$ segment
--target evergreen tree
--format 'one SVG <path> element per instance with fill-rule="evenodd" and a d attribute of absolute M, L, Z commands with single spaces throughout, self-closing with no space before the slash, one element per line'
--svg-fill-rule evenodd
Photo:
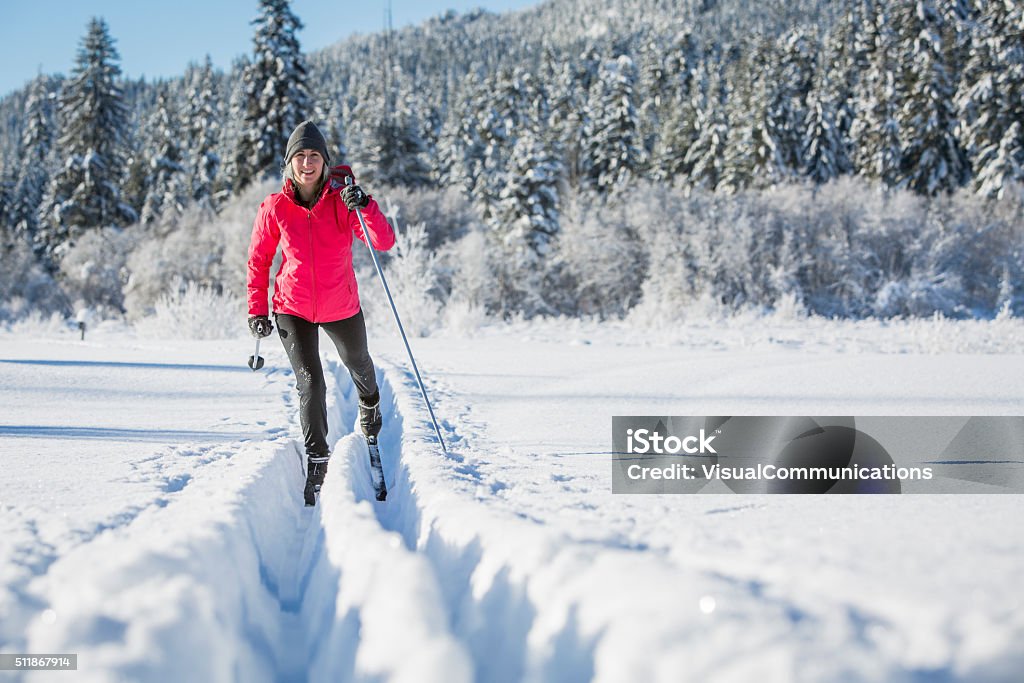
<path fill-rule="evenodd" d="M 804 133 L 807 116 L 807 98 L 811 90 L 815 68 L 815 55 L 818 49 L 811 38 L 801 29 L 795 29 L 785 37 L 783 49 L 776 59 L 771 57 L 771 51 L 766 51 L 769 57 L 768 64 L 778 63 L 778 69 L 770 78 L 771 87 L 768 91 L 769 101 L 769 129 L 767 135 L 774 141 L 777 153 L 787 173 L 794 174 L 803 167 L 802 152 L 804 145 Z"/>
<path fill-rule="evenodd" d="M 55 268 L 55 258 L 67 248 L 86 230 L 107 226 L 121 226 L 136 220 L 135 212 L 121 200 L 120 184 L 125 162 L 125 139 L 128 114 L 119 80 L 120 68 L 116 65 L 119 57 L 104 20 L 95 18 L 90 21 L 87 33 L 79 50 L 72 76 L 65 84 L 60 99 L 62 130 L 58 145 L 65 162 L 52 180 L 42 206 L 40 233 L 49 267 Z"/>
<path fill-rule="evenodd" d="M 573 187 L 578 187 L 580 182 L 583 144 L 581 133 L 588 123 L 586 108 L 581 104 L 585 99 L 585 94 L 575 77 L 578 71 L 577 66 L 570 62 L 559 63 L 556 56 L 548 54 L 545 61 L 547 72 L 544 82 L 552 84 L 549 88 L 549 124 L 546 132 L 542 131 L 546 138 L 546 143 L 549 149 L 560 151 L 568 184 Z"/>
<path fill-rule="evenodd" d="M 495 263 L 497 290 L 494 294 L 500 309 L 505 312 L 522 311 L 530 315 L 551 312 L 545 301 L 543 281 L 552 242 L 559 230 L 559 185 L 563 171 L 562 163 L 544 145 L 537 125 L 527 125 L 517 136 L 507 170 L 503 175 L 504 185 L 496 202 L 492 222 L 495 228 L 490 234 L 494 253 L 501 256 Z"/>
<path fill-rule="evenodd" d="M 1020 169 L 1024 169 L 1024 132 L 1019 124 L 1024 118 L 1024 6 L 1018 3 L 989 0 L 982 3 L 965 69 L 964 85 L 958 99 L 964 142 L 973 158 L 975 188 L 986 196 L 1001 196 L 1008 182 L 1024 182 Z"/>
<path fill-rule="evenodd" d="M 638 118 L 634 102 L 637 75 L 632 59 L 622 54 L 617 59 L 605 62 L 600 70 L 597 84 L 592 89 L 588 105 L 590 113 L 587 127 L 584 131 L 585 142 L 583 163 L 585 177 L 589 186 L 600 192 L 605 192 L 640 175 L 645 159 Z"/>
<path fill-rule="evenodd" d="M 949 73 L 944 42 L 950 39 L 942 16 L 936 9 L 933 0 L 901 0 L 897 24 L 904 53 L 904 99 L 899 113 L 901 128 L 907 143 L 903 151 L 901 184 L 921 194 L 932 196 L 939 192 L 952 192 L 966 180 L 968 171 L 965 154 L 956 135 L 958 119 L 953 102 L 955 76 Z"/>
<path fill-rule="evenodd" d="M 994 153 L 987 148 L 982 150 L 986 163 L 980 170 L 977 177 L 978 192 L 986 195 L 1001 198 L 1008 183 L 1013 181 L 1018 183 L 1024 181 L 1024 133 L 1020 121 L 1014 121 L 1004 134 L 1003 139 Z"/>
<path fill-rule="evenodd" d="M 474 87 L 467 87 L 458 93 L 442 128 L 438 146 L 438 180 L 441 185 L 460 187 L 465 194 L 471 195 L 483 164 L 483 145 L 472 109 L 473 103 L 480 100 L 479 92 Z"/>
<path fill-rule="evenodd" d="M 272 175 L 281 168 L 288 138 L 295 126 L 312 114 L 307 85 L 307 71 L 296 33 L 303 25 L 291 10 L 288 0 L 260 0 L 260 13 L 251 23 L 255 26 L 253 59 L 242 75 L 244 98 L 243 130 L 235 151 L 235 191 L 240 190 L 255 180 Z"/>
<path fill-rule="evenodd" d="M 778 142 L 774 139 L 770 103 L 773 99 L 768 95 L 770 75 L 759 72 L 755 65 L 765 63 L 766 45 L 759 41 L 758 46 L 744 53 L 751 56 L 739 58 L 729 70 L 731 84 L 725 108 L 728 125 L 728 132 L 722 150 L 721 174 L 716 187 L 732 192 L 751 186 L 766 187 L 778 181 L 786 172 L 785 162 L 781 155 Z"/>
<path fill-rule="evenodd" d="M 218 150 L 221 134 L 221 99 L 211 59 L 208 54 L 202 67 L 192 68 L 187 76 L 188 88 L 186 97 L 185 122 L 188 134 L 188 156 L 187 160 L 191 198 L 201 203 L 210 203 L 221 164 L 221 158 Z"/>
<path fill-rule="evenodd" d="M 864 19 L 859 28 L 860 34 L 856 41 L 861 48 L 867 68 L 858 81 L 855 90 L 854 119 L 851 124 L 850 135 L 852 142 L 852 165 L 855 172 L 868 178 L 879 180 L 889 187 L 896 186 L 901 177 L 903 146 L 903 136 L 898 115 L 900 104 L 904 98 L 902 81 L 897 77 L 898 63 L 895 53 L 896 43 L 889 16 L 883 4 L 873 7 L 866 3 Z"/>
<path fill-rule="evenodd" d="M 472 193 L 483 218 L 489 222 L 494 218 L 499 196 L 504 188 L 504 180 L 511 154 L 523 124 L 537 107 L 547 108 L 546 97 L 530 73 L 517 67 L 513 69 L 502 69 L 493 79 L 489 79 L 481 94 L 483 100 L 473 107 L 478 113 L 478 127 L 481 146 L 481 164 Z"/>
<path fill-rule="evenodd" d="M 658 136 L 669 113 L 668 105 L 674 98 L 674 74 L 669 72 L 668 64 L 673 55 L 662 37 L 652 31 L 644 36 L 639 53 L 639 78 L 636 90 L 639 102 L 638 111 L 638 130 L 645 159 L 649 162 L 653 160 Z"/>
<path fill-rule="evenodd" d="M 248 134 L 245 121 L 245 115 L 247 103 L 247 92 L 246 75 L 250 72 L 252 63 L 248 56 L 243 55 L 235 59 L 227 79 L 226 87 L 228 100 L 218 147 L 218 156 L 223 162 L 213 186 L 213 197 L 215 204 L 219 204 L 241 187 L 238 182 L 240 164 L 245 165 L 246 157 L 237 153 L 244 148 L 243 140 Z"/>
<path fill-rule="evenodd" d="M 150 174 L 148 184 L 148 191 L 141 214 L 142 223 L 149 226 L 162 217 L 166 220 L 183 212 L 191 194 L 188 175 L 184 162 L 184 155 L 178 142 L 178 136 L 182 126 L 168 100 L 166 90 L 162 90 L 158 97 L 157 106 L 147 127 L 156 142 L 156 151 L 149 163 Z"/>
<path fill-rule="evenodd" d="M 17 219 L 17 210 L 15 198 L 15 192 L 17 181 L 14 171 L 0 166 L 0 253 L 5 255 L 14 248 L 14 243 L 22 237 L 18 234 L 15 227 Z"/>
<path fill-rule="evenodd" d="M 495 214 L 495 223 L 500 226 L 506 249 L 518 262 L 532 266 L 533 256 L 546 256 L 551 239 L 558 233 L 559 217 L 559 185 L 562 179 L 563 167 L 560 161 L 545 145 L 540 134 L 539 125 L 526 126 L 518 137 L 504 179 L 504 187 L 501 191 Z"/>
<path fill-rule="evenodd" d="M 728 123 L 725 111 L 727 85 L 718 75 L 705 73 L 700 80 L 702 87 L 695 89 L 696 128 L 697 132 L 694 142 L 687 151 L 684 162 L 690 170 L 689 181 L 691 185 L 713 190 L 719 184 L 724 172 L 725 151 L 728 132 Z"/>
<path fill-rule="evenodd" d="M 680 96 L 666 118 L 655 145 L 651 174 L 654 179 L 672 182 L 677 178 L 686 177 L 691 169 L 686 162 L 686 156 L 697 135 L 697 113 L 693 105 L 693 98 Z"/>
<path fill-rule="evenodd" d="M 56 97 L 50 77 L 40 75 L 31 84 L 25 109 L 25 126 L 21 141 L 20 156 L 25 162 L 13 196 L 13 211 L 9 217 L 15 232 L 30 244 L 35 243 L 38 221 L 38 214 L 50 177 L 49 170 L 55 137 L 56 125 L 54 106 Z"/>
<path fill-rule="evenodd" d="M 421 133 L 421 124 L 416 112 L 418 108 L 411 98 L 404 98 L 398 106 L 398 110 L 381 117 L 374 129 L 373 141 L 369 150 L 368 159 L 375 169 L 374 181 L 408 187 L 413 189 L 425 187 L 430 184 L 430 169 L 427 163 L 427 148 Z"/>
<path fill-rule="evenodd" d="M 832 79 L 836 74 L 826 51 L 826 58 L 819 68 L 819 75 L 815 86 L 808 95 L 805 125 L 805 136 L 801 154 L 802 166 L 802 174 L 808 176 L 816 183 L 823 184 L 845 172 L 849 166 L 846 157 L 846 149 L 839 123 L 841 116 L 840 105 L 830 98 L 835 96 L 835 89 Z"/>
<path fill-rule="evenodd" d="M 688 175 L 689 169 L 685 162 L 686 153 L 696 138 L 696 111 L 693 106 L 692 90 L 698 57 L 692 34 L 688 31 L 679 33 L 675 38 L 671 50 L 664 60 L 667 92 L 660 102 L 659 126 L 652 149 L 652 155 L 649 174 L 654 179 L 671 181 L 678 177 Z"/>

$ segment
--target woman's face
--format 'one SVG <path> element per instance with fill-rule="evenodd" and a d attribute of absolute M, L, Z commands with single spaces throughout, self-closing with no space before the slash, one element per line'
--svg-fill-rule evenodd
<path fill-rule="evenodd" d="M 321 177 L 324 167 L 323 157 L 316 151 L 311 149 L 305 149 L 300 151 L 292 157 L 291 164 L 292 176 L 300 188 L 308 192 L 314 190 Z"/>

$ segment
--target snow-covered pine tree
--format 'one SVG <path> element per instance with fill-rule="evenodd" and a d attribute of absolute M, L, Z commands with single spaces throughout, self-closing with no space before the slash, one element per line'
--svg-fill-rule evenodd
<path fill-rule="evenodd" d="M 135 221 L 137 217 L 133 209 L 122 201 L 120 189 L 126 158 L 124 145 L 128 114 L 119 80 L 118 55 L 106 24 L 102 19 L 94 18 L 89 23 L 87 33 L 78 52 L 71 78 L 66 81 L 60 95 L 61 134 L 57 144 L 64 164 L 52 178 L 41 208 L 39 235 L 48 267 L 55 271 L 57 258 L 86 230 L 109 226 L 122 226 Z"/>
<path fill-rule="evenodd" d="M 552 51 L 547 51 L 542 62 L 543 82 L 547 84 L 548 100 L 550 115 L 547 128 L 542 132 L 546 139 L 545 144 L 551 149 L 560 151 L 567 181 L 573 187 L 579 186 L 582 152 L 582 141 L 580 133 L 585 125 L 586 110 L 581 104 L 585 100 L 585 95 L 575 77 L 577 67 L 570 61 L 559 61 L 558 55 Z"/>
<path fill-rule="evenodd" d="M 689 170 L 684 162 L 686 153 L 696 136 L 696 111 L 693 106 L 692 90 L 695 69 L 698 59 L 694 38 L 689 31 L 680 31 L 673 40 L 672 47 L 665 59 L 665 71 L 667 76 L 666 91 L 662 97 L 659 129 L 655 137 L 649 173 L 653 179 L 672 182 L 675 178 L 687 175 Z"/>
<path fill-rule="evenodd" d="M 368 151 L 368 161 L 375 167 L 374 181 L 416 189 L 425 187 L 430 184 L 430 169 L 426 160 L 427 148 L 421 133 L 421 122 L 416 112 L 420 108 L 410 94 L 395 103 L 396 110 L 385 116 L 380 117 L 373 128 L 372 142 Z"/>
<path fill-rule="evenodd" d="M 971 154 L 975 173 L 974 186 L 978 192 L 990 196 L 1001 197 L 1009 182 L 1024 182 L 1024 129 L 1019 125 L 1024 119 L 1024 4 L 986 0 L 979 3 L 980 9 L 958 99 L 964 144 Z"/>
<path fill-rule="evenodd" d="M 473 103 L 480 98 L 479 91 L 470 84 L 458 92 L 450 108 L 442 128 L 438 144 L 438 182 L 443 186 L 457 186 L 466 194 L 470 197 L 483 164 L 483 146 L 472 110 Z"/>
<path fill-rule="evenodd" d="M 728 133 L 728 125 L 726 109 L 728 87 L 725 81 L 717 72 L 718 65 L 702 64 L 698 71 L 697 86 L 694 87 L 694 108 L 696 112 L 696 137 L 686 152 L 683 163 L 689 168 L 689 182 L 692 186 L 701 187 L 711 190 L 716 188 L 724 172 L 725 149 Z"/>
<path fill-rule="evenodd" d="M 559 229 L 559 188 L 563 173 L 561 161 L 547 148 L 536 122 L 532 121 L 516 132 L 516 141 L 503 178 L 504 184 L 494 208 L 492 238 L 496 252 L 502 256 L 495 263 L 497 284 L 496 302 L 502 312 L 520 311 L 530 315 L 552 312 L 547 304 L 543 284 L 551 244 Z"/>
<path fill-rule="evenodd" d="M 728 133 L 724 143 L 721 174 L 716 187 L 728 192 L 736 192 L 747 187 L 768 187 L 786 175 L 786 166 L 780 152 L 778 141 L 773 138 L 770 105 L 771 100 L 769 83 L 775 84 L 772 75 L 761 70 L 758 65 L 770 63 L 770 51 L 766 42 L 757 39 L 755 46 L 743 52 L 727 71 L 730 83 L 728 101 L 724 104 L 728 123 Z"/>
<path fill-rule="evenodd" d="M 143 129 L 143 124 L 133 125 L 127 135 L 127 142 L 126 172 L 121 187 L 123 200 L 130 205 L 137 215 L 141 215 L 148 191 L 148 184 L 151 176 L 149 164 L 155 152 L 155 145 L 153 139 Z M 141 115 L 142 111 L 137 111 L 136 115 Z"/>
<path fill-rule="evenodd" d="M 234 188 L 237 193 L 252 182 L 273 175 L 280 169 L 288 138 L 295 126 L 312 114 L 312 103 L 308 94 L 307 71 L 296 33 L 303 25 L 292 11 L 288 0 L 260 0 L 260 13 L 251 23 L 255 26 L 253 59 L 243 74 L 244 104 L 243 129 L 234 154 L 235 166 Z"/>
<path fill-rule="evenodd" d="M 867 67 L 855 86 L 854 97 L 854 116 L 850 130 L 853 169 L 858 174 L 871 179 L 879 180 L 889 187 L 895 186 L 900 180 L 903 145 L 898 114 L 900 103 L 903 99 L 901 79 L 897 75 L 898 67 L 895 38 L 886 6 L 882 4 L 864 3 L 865 11 L 855 39 Z"/>
<path fill-rule="evenodd" d="M 633 60 L 627 55 L 621 55 L 602 64 L 595 87 L 591 89 L 588 105 L 589 115 L 584 134 L 583 162 L 584 177 L 588 186 L 600 193 L 604 193 L 639 176 L 646 162 L 635 102 L 637 75 Z"/>
<path fill-rule="evenodd" d="M 664 117 L 665 110 L 671 112 L 679 98 L 688 99 L 693 86 L 696 65 L 701 60 L 696 39 L 690 30 L 684 28 L 673 37 L 669 51 L 664 60 L 664 66 L 667 82 L 669 97 L 663 99 L 661 103 Z"/>
<path fill-rule="evenodd" d="M 185 157 L 178 140 L 182 125 L 168 97 L 166 88 L 161 88 L 155 109 L 147 126 L 150 135 L 156 141 L 155 152 L 149 162 L 148 192 L 141 213 L 141 222 L 146 225 L 152 225 L 162 218 L 166 220 L 182 213 L 191 196 L 191 190 L 188 173 L 185 166 Z"/>
<path fill-rule="evenodd" d="M 653 179 L 672 183 L 678 178 L 685 178 L 691 171 L 686 162 L 686 156 L 697 135 L 697 113 L 695 109 L 692 96 L 684 96 L 680 95 L 664 121 L 662 130 L 656 140 L 650 173 Z"/>
<path fill-rule="evenodd" d="M 664 125 L 664 119 L 670 115 L 669 105 L 675 98 L 674 75 L 669 70 L 669 60 L 674 57 L 664 37 L 655 32 L 648 30 L 643 38 L 638 55 L 639 70 L 639 79 L 636 88 L 638 103 L 638 130 L 645 159 L 650 164 L 654 158 L 655 148 L 659 134 Z M 648 174 L 651 169 L 644 168 L 644 175 Z"/>
<path fill-rule="evenodd" d="M 250 71 L 252 63 L 248 55 L 241 55 L 233 61 L 231 70 L 227 76 L 225 86 L 227 101 L 217 153 L 223 163 L 213 186 L 213 199 L 216 204 L 221 205 L 233 194 L 241 189 L 237 182 L 239 164 L 245 164 L 246 157 L 238 153 L 244 149 L 243 139 L 247 134 L 245 115 L 248 100 L 246 76 Z"/>
<path fill-rule="evenodd" d="M 816 63 L 817 44 L 802 27 L 791 30 L 784 38 L 781 52 L 774 57 L 768 51 L 769 65 L 778 63 L 778 68 L 770 78 L 771 87 L 766 91 L 769 98 L 769 135 L 774 142 L 785 173 L 796 174 L 803 165 L 801 156 L 804 144 L 807 101 L 807 97 L 811 90 Z"/>
<path fill-rule="evenodd" d="M 977 180 L 979 193 L 993 197 L 1002 198 L 1009 182 L 1024 182 L 1024 129 L 1019 121 L 1014 121 L 1006 131 L 1002 140 L 994 152 L 987 148 L 982 150 L 986 160 L 985 164 L 978 173 Z"/>
<path fill-rule="evenodd" d="M 25 160 L 13 196 L 13 211 L 9 218 L 16 233 L 30 244 L 34 244 L 38 222 L 38 214 L 50 177 L 49 170 L 56 130 L 55 110 L 56 92 L 51 78 L 41 74 L 31 83 L 25 109 L 25 123 L 19 152 L 21 159 Z"/>
<path fill-rule="evenodd" d="M 508 253 L 519 262 L 532 262 L 534 256 L 546 256 L 551 239 L 558 233 L 559 217 L 559 187 L 563 180 L 564 168 L 559 158 L 545 145 L 539 124 L 531 122 L 519 131 L 504 178 L 504 185 L 496 206 L 494 221 L 501 228 L 502 240 Z"/>
<path fill-rule="evenodd" d="M 487 79 L 480 95 L 481 99 L 472 105 L 478 120 L 478 132 L 482 149 L 482 163 L 471 194 L 484 220 L 493 224 L 500 195 L 504 188 L 504 178 L 517 136 L 541 92 L 532 74 L 516 66 L 512 69 L 502 69 L 494 77 Z"/>
<path fill-rule="evenodd" d="M 211 58 L 208 54 L 203 65 L 191 67 L 186 75 L 187 88 L 185 108 L 185 120 L 188 136 L 186 151 L 191 199 L 210 206 L 221 163 L 221 158 L 218 149 L 221 136 L 222 100 Z"/>
<path fill-rule="evenodd" d="M 899 112 L 900 126 L 906 141 L 903 153 L 900 183 L 920 194 L 932 196 L 940 192 L 952 192 L 966 181 L 968 173 L 967 159 L 956 133 L 959 118 L 953 102 L 956 75 L 950 73 L 947 56 L 948 48 L 954 37 L 936 8 L 934 0 L 899 0 L 895 24 L 902 53 L 904 93 Z"/>
<path fill-rule="evenodd" d="M 17 221 L 15 194 L 17 183 L 17 176 L 14 170 L 0 165 L 0 253 L 5 255 L 14 248 L 14 243 L 22 237 L 17 234 L 15 226 Z"/>
<path fill-rule="evenodd" d="M 806 117 L 804 128 L 805 135 L 801 156 L 802 165 L 801 173 L 820 185 L 824 184 L 847 171 L 846 147 L 839 124 L 842 115 L 840 111 L 842 104 L 835 100 L 837 87 L 833 80 L 836 76 L 834 56 L 826 50 L 825 57 L 819 65 L 815 85 L 808 94 Z"/>

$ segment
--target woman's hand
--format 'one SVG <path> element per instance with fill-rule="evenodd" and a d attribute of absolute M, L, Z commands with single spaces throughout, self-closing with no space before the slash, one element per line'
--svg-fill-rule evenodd
<path fill-rule="evenodd" d="M 269 336 L 273 329 L 273 325 L 267 316 L 250 316 L 248 319 L 248 325 L 253 336 L 257 338 L 261 338 Z"/>
<path fill-rule="evenodd" d="M 349 185 L 344 188 L 341 193 L 341 198 L 349 210 L 354 210 L 358 208 L 365 208 L 369 202 L 369 196 L 357 185 Z"/>

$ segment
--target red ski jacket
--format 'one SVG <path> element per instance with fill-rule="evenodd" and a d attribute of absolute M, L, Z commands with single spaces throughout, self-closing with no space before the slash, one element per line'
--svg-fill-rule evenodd
<path fill-rule="evenodd" d="M 282 263 L 274 284 L 273 312 L 297 316 L 313 323 L 331 322 L 351 317 L 360 310 L 357 284 L 352 263 L 353 236 L 366 240 L 355 212 L 349 210 L 341 200 L 340 191 L 344 186 L 343 178 L 352 174 L 347 166 L 331 168 L 330 178 L 312 210 L 297 202 L 293 183 L 287 179 L 281 192 L 271 194 L 261 203 L 253 227 L 249 251 L 247 284 L 249 315 L 268 315 L 269 274 L 277 248 L 281 247 Z M 388 251 L 395 243 L 394 231 L 371 196 L 369 203 L 362 211 L 374 248 Z"/>

